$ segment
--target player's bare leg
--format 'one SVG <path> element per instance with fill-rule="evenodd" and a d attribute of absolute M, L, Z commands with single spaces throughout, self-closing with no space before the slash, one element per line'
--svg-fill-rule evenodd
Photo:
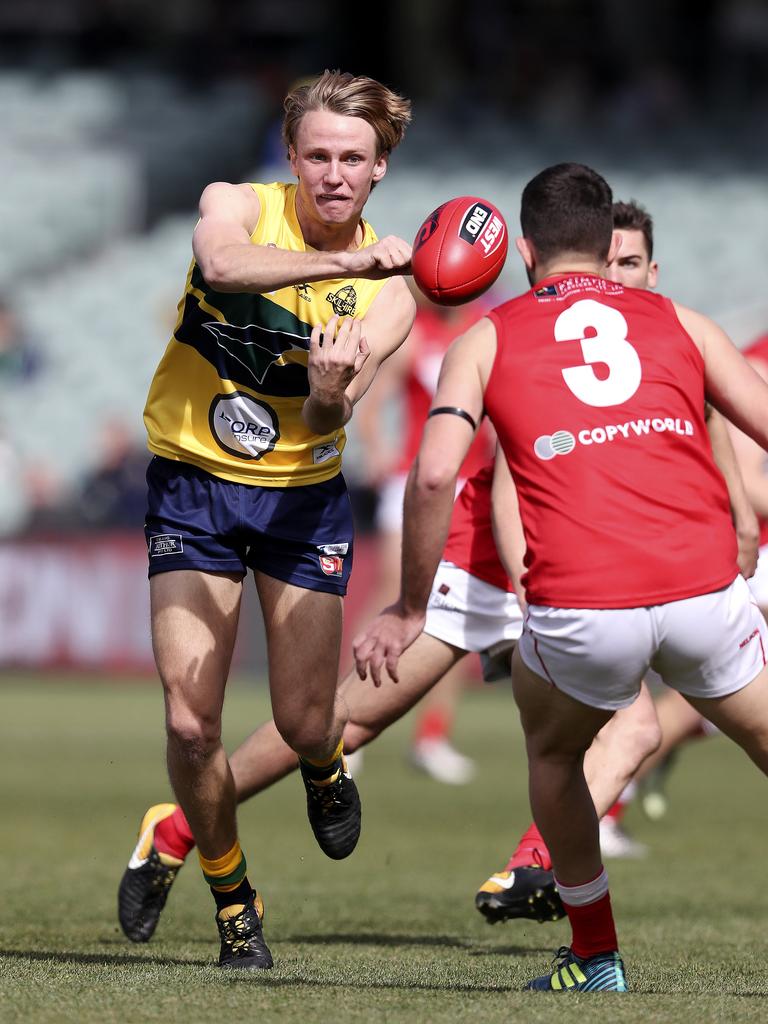
<path fill-rule="evenodd" d="M 266 629 L 270 691 L 275 722 L 286 743 L 301 757 L 314 760 L 325 760 L 332 756 L 339 743 L 347 718 L 345 705 L 337 699 L 338 669 L 342 622 L 342 598 L 337 595 L 304 589 L 256 571 L 255 578 Z"/>
<path fill-rule="evenodd" d="M 466 652 L 423 633 L 401 659 L 401 679 L 397 686 L 375 688 L 368 682 L 362 682 L 352 671 L 339 687 L 339 699 L 347 704 L 349 719 L 343 733 L 345 749 L 353 752 L 368 743 L 412 708 L 449 669 L 465 656 Z M 251 734 L 232 755 L 230 762 L 238 803 L 247 800 L 297 769 L 298 765 L 296 753 L 283 739 L 274 722 L 270 721 Z M 163 889 L 163 905 L 176 872 L 196 844 L 182 809 L 171 804 L 160 805 L 164 816 L 155 829 L 154 840 L 170 866 Z M 142 941 L 151 937 L 162 907 L 155 914 L 152 928 Z"/>
<path fill-rule="evenodd" d="M 634 777 L 639 768 L 658 747 L 661 740 L 661 731 L 652 699 L 647 687 L 644 683 L 633 704 L 616 712 L 596 736 L 584 758 L 584 773 L 598 818 L 602 817 L 615 802 L 622 791 Z"/>
<path fill-rule="evenodd" d="M 647 816 L 655 821 L 666 815 L 668 802 L 665 790 L 665 781 L 674 756 L 680 747 L 690 741 L 715 736 L 716 730 L 706 728 L 708 724 L 700 713 L 677 691 L 668 688 L 658 696 L 655 705 L 661 731 L 661 742 L 657 750 L 645 760 L 638 771 L 636 778 L 640 788 L 640 803 Z"/>
<path fill-rule="evenodd" d="M 301 588 L 256 571 L 255 576 L 266 629 L 271 697 L 275 724 L 283 739 L 299 756 L 299 765 L 307 796 L 308 817 L 318 843 L 326 854 L 335 859 L 342 859 L 353 851 L 360 834 L 361 810 L 358 791 L 344 760 L 342 734 L 347 719 L 346 706 L 337 696 L 338 667 L 342 620 L 341 599 L 339 595 Z"/>
<path fill-rule="evenodd" d="M 686 697 L 691 705 L 743 749 L 763 773 L 768 775 L 768 666 L 765 666 L 749 684 L 736 692 L 723 697 L 707 699 Z"/>
<path fill-rule="evenodd" d="M 187 571 L 156 574 L 150 582 L 153 646 L 156 662 L 164 688 L 166 712 L 168 770 L 174 792 L 188 819 L 201 853 L 208 859 L 217 859 L 231 849 L 237 837 L 235 815 L 236 799 L 233 779 L 221 740 L 221 712 L 237 627 L 242 589 L 241 580 L 234 576 Z"/>
<path fill-rule="evenodd" d="M 270 969 L 273 960 L 262 936 L 261 921 L 264 908 L 246 876 L 246 862 L 237 837 L 235 786 L 221 740 L 221 712 L 239 616 L 242 585 L 238 576 L 192 571 L 179 571 L 153 575 L 150 585 L 154 654 L 165 692 L 168 767 L 172 785 L 197 842 L 201 866 L 217 905 L 216 919 L 221 939 L 220 965 L 257 969 Z M 121 882 L 118 900 L 120 921 L 125 933 L 136 942 L 151 938 L 181 860 L 155 847 L 155 828 L 174 811 L 173 804 L 150 808 L 142 823 L 139 842 Z"/>
<path fill-rule="evenodd" d="M 572 928 L 572 942 L 566 958 L 577 965 L 577 980 L 586 982 L 591 971 L 610 973 L 620 991 L 624 983 L 610 901 L 607 876 L 602 865 L 598 833 L 598 819 L 583 771 L 583 758 L 594 737 L 611 717 L 612 713 L 583 704 L 558 691 L 551 683 L 529 670 L 516 651 L 513 660 L 513 687 L 525 735 L 529 762 L 529 783 L 531 804 L 535 820 L 551 852 L 558 888 Z M 550 978 L 545 976 L 530 983 L 531 988 L 550 988 Z"/>
<path fill-rule="evenodd" d="M 397 686 L 374 688 L 369 681 L 362 682 L 352 670 L 339 686 L 337 698 L 346 708 L 348 720 L 343 732 L 344 753 L 353 753 L 372 741 L 384 730 L 407 713 L 442 677 L 449 669 L 465 656 L 465 652 L 427 634 L 422 634 L 404 654 L 400 662 L 401 679 Z M 283 740 L 273 720 L 256 729 L 230 756 L 230 765 L 234 777 L 238 802 L 242 802 L 259 793 L 295 770 L 297 766 L 296 753 Z"/>
<path fill-rule="evenodd" d="M 648 755 L 658 747 L 660 733 L 653 702 L 647 687 L 643 684 L 639 695 L 633 704 L 616 712 L 598 733 L 584 756 L 583 772 L 599 819 L 612 805 Z M 492 924 L 511 919 L 530 918 L 541 922 L 560 919 L 565 913 L 552 875 L 552 861 L 549 849 L 536 824 L 531 824 L 521 837 L 515 850 L 504 869 L 491 875 L 475 895 L 475 907 Z"/>
<path fill-rule="evenodd" d="M 639 858 L 646 855 L 648 848 L 631 837 L 623 827 L 622 818 L 637 770 L 658 747 L 661 740 L 661 732 L 654 705 L 647 686 L 643 683 L 640 693 L 633 704 L 618 711 L 598 734 L 585 757 L 584 771 L 600 822 L 599 826 L 601 850 L 605 858 Z"/>
<path fill-rule="evenodd" d="M 644 778 L 652 771 L 681 743 L 699 733 L 701 729 L 702 717 L 700 712 L 675 690 L 666 690 L 659 697 L 656 703 L 656 711 L 661 731 L 661 742 L 656 751 L 644 761 L 637 775 L 638 781 Z"/>
<path fill-rule="evenodd" d="M 584 705 L 558 690 L 542 677 L 529 670 L 516 652 L 513 658 L 513 689 L 525 735 L 529 764 L 529 790 L 533 815 L 549 849 L 557 878 L 566 885 L 578 884 L 599 874 L 602 866 L 599 848 L 596 811 L 584 774 L 583 763 L 586 752 L 598 732 L 612 718 L 612 713 Z"/>

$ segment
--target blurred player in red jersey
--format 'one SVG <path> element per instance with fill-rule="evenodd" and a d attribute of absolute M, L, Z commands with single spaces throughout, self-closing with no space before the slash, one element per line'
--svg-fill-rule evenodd
<path fill-rule="evenodd" d="M 743 747 L 763 771 L 768 773 L 768 632 L 736 563 L 737 548 L 725 484 L 714 462 L 704 420 L 704 397 L 761 445 L 768 448 L 768 387 L 712 320 L 650 292 L 626 288 L 601 276 L 618 251 L 619 239 L 612 234 L 612 191 L 599 174 L 580 164 L 561 164 L 542 171 L 523 190 L 519 250 L 531 279 L 532 289 L 493 311 L 454 343 L 444 361 L 434 409 L 458 411 L 429 418 L 405 494 L 402 595 L 354 642 L 358 672 L 381 686 L 383 669 L 397 681 L 399 656 L 422 631 L 426 602 L 447 533 L 456 474 L 484 409 L 494 426 L 515 483 L 526 541 L 525 576 L 528 616 L 513 658 L 513 686 L 527 742 L 532 810 L 552 856 L 558 888 L 574 934 L 553 971 L 528 983 L 534 991 L 627 991 L 599 845 L 597 816 L 583 773 L 583 755 L 600 729 L 635 698 L 649 666 Z"/>
<path fill-rule="evenodd" d="M 407 344 L 384 365 L 358 419 L 358 434 L 364 445 L 364 463 L 370 481 L 378 488 L 379 498 L 376 517 L 378 537 L 378 583 L 368 618 L 396 597 L 399 586 L 403 499 L 408 472 L 417 453 L 422 430 L 436 389 L 442 360 L 452 340 L 480 316 L 484 307 L 477 303 L 459 307 L 440 307 L 428 302 L 416 290 L 417 316 Z M 435 780 L 449 784 L 469 783 L 475 772 L 474 762 L 456 749 L 450 740 L 458 704 L 465 681 L 464 672 L 448 672 L 430 692 L 419 709 L 409 752 L 410 762 Z M 459 474 L 458 488 L 492 457 L 493 445 L 488 425 L 476 435 Z M 400 426 L 394 446 L 382 445 L 382 424 L 398 399 Z"/>

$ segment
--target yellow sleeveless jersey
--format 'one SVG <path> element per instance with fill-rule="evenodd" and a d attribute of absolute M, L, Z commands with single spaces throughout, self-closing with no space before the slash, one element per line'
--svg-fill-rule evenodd
<path fill-rule="evenodd" d="M 345 438 L 344 429 L 322 436 L 309 432 L 300 414 L 309 391 L 307 368 L 310 333 L 315 324 L 324 324 L 334 315 L 363 317 L 386 280 L 340 279 L 293 285 L 265 294 L 215 292 L 207 285 L 194 259 L 190 268 L 174 332 L 153 379 L 144 412 L 150 450 L 163 457 L 190 463 L 222 479 L 262 486 L 298 486 L 322 482 L 339 473 Z M 296 186 L 290 183 L 251 184 L 259 199 L 261 211 L 251 242 L 294 251 L 307 251 L 295 211 Z M 370 226 L 363 220 L 363 247 L 378 240 Z"/>

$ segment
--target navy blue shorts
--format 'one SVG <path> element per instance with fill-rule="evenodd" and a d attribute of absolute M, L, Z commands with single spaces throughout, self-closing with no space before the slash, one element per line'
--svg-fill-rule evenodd
<path fill-rule="evenodd" d="M 147 471 L 148 509 L 145 526 L 149 560 L 149 576 L 165 571 L 183 569 L 246 574 L 248 567 L 301 588 L 343 595 L 346 591 L 353 558 L 353 526 L 351 506 L 342 474 L 320 484 L 285 488 L 250 486 L 223 480 L 191 465 L 154 456 Z"/>

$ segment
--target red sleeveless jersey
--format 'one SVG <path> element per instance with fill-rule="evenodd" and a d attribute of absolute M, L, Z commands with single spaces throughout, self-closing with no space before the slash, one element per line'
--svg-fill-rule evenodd
<path fill-rule="evenodd" d="M 454 310 L 451 320 L 429 308 L 420 307 L 407 343 L 410 361 L 404 387 L 404 405 L 405 435 L 402 454 L 397 471 L 407 475 L 419 450 L 423 428 L 436 390 L 443 359 L 453 340 L 479 319 L 483 312 L 476 310 Z M 493 449 L 487 428 L 481 426 L 461 467 L 460 476 L 465 478 L 471 475 L 486 462 Z"/>
<path fill-rule="evenodd" d="M 527 546 L 525 584 L 529 603 L 557 607 L 622 608 L 664 603 L 718 590 L 737 576 L 736 544 L 725 483 L 713 460 L 704 418 L 704 367 L 701 354 L 680 323 L 669 300 L 652 292 L 624 287 L 593 275 L 567 274 L 539 282 L 532 290 L 490 312 L 498 337 L 497 353 L 485 395 L 485 403 L 516 482 Z"/>
<path fill-rule="evenodd" d="M 491 493 L 494 465 L 488 462 L 466 482 L 455 500 L 447 542 L 442 557 L 476 577 L 504 591 L 513 591 L 513 587 L 499 558 L 492 529 L 491 506 Z"/>
<path fill-rule="evenodd" d="M 766 380 L 768 380 L 768 332 L 755 340 L 748 346 L 742 350 L 742 354 L 751 360 L 756 360 L 763 364 L 759 371 Z M 768 545 L 768 520 L 760 518 L 760 537 L 759 542 L 761 547 Z"/>

